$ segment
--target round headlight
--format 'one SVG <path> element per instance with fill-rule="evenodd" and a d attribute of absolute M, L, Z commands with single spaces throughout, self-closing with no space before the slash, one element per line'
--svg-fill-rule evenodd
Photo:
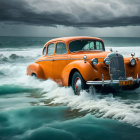
<path fill-rule="evenodd" d="M 98 64 L 98 60 L 99 59 L 95 58 L 93 60 L 92 58 L 92 63 L 94 66 Z"/>
<path fill-rule="evenodd" d="M 86 60 L 87 58 L 86 54 L 85 56 L 84 54 L 83 59 Z"/>
<path fill-rule="evenodd" d="M 108 65 L 110 64 L 110 60 L 109 57 L 106 57 L 104 60 L 105 64 Z"/>
<path fill-rule="evenodd" d="M 131 66 L 135 66 L 136 65 L 136 61 L 133 57 L 130 61 Z"/>

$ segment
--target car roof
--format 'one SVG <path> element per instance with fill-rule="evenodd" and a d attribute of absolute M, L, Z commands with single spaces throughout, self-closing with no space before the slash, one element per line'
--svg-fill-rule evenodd
<path fill-rule="evenodd" d="M 73 40 L 84 39 L 91 39 L 98 40 L 102 41 L 102 39 L 96 37 L 84 36 L 74 36 L 70 37 L 67 37 L 55 38 L 47 42 L 48 43 L 57 41 L 61 41 L 68 42 Z"/>

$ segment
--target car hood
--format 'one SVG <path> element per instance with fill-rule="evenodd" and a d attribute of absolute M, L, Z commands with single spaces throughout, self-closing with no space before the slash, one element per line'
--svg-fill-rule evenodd
<path fill-rule="evenodd" d="M 98 51 L 80 51 L 78 52 L 71 53 L 71 58 L 76 58 L 74 57 L 78 58 L 76 57 L 81 58 L 83 58 L 84 55 L 88 56 L 87 57 L 87 59 L 99 58 L 103 58 L 107 57 L 108 54 L 112 52 Z"/>

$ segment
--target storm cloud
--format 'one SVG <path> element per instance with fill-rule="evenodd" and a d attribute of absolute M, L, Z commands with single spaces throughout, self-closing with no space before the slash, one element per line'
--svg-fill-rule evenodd
<path fill-rule="evenodd" d="M 13 24 L 25 24 L 29 25 L 48 26 L 55 26 L 60 25 L 78 27 L 106 27 L 131 26 L 139 26 L 140 24 L 140 1 L 138 0 L 116 0 L 118 1 L 110 0 L 99 0 L 101 1 L 95 0 L 0 0 L 0 22 L 2 23 Z"/>

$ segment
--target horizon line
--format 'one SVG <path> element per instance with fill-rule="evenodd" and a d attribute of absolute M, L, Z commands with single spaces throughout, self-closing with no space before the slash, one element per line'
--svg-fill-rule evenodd
<path fill-rule="evenodd" d="M 47 37 L 48 38 L 53 38 L 66 37 L 71 37 L 69 36 L 18 36 L 12 35 L 14 36 L 8 35 L 3 35 L 5 36 L 1 35 L 0 36 L 1 37 L 34 37 L 38 38 L 43 37 L 43 38 Z M 100 36 L 102 37 L 98 36 L 94 36 L 94 37 L 105 38 L 105 37 L 110 38 L 140 38 L 140 36 L 131 36 L 133 37 L 129 36 Z M 77 35 L 73 35 L 71 36 L 75 36 Z M 92 35 L 91 37 L 93 37 Z"/>

